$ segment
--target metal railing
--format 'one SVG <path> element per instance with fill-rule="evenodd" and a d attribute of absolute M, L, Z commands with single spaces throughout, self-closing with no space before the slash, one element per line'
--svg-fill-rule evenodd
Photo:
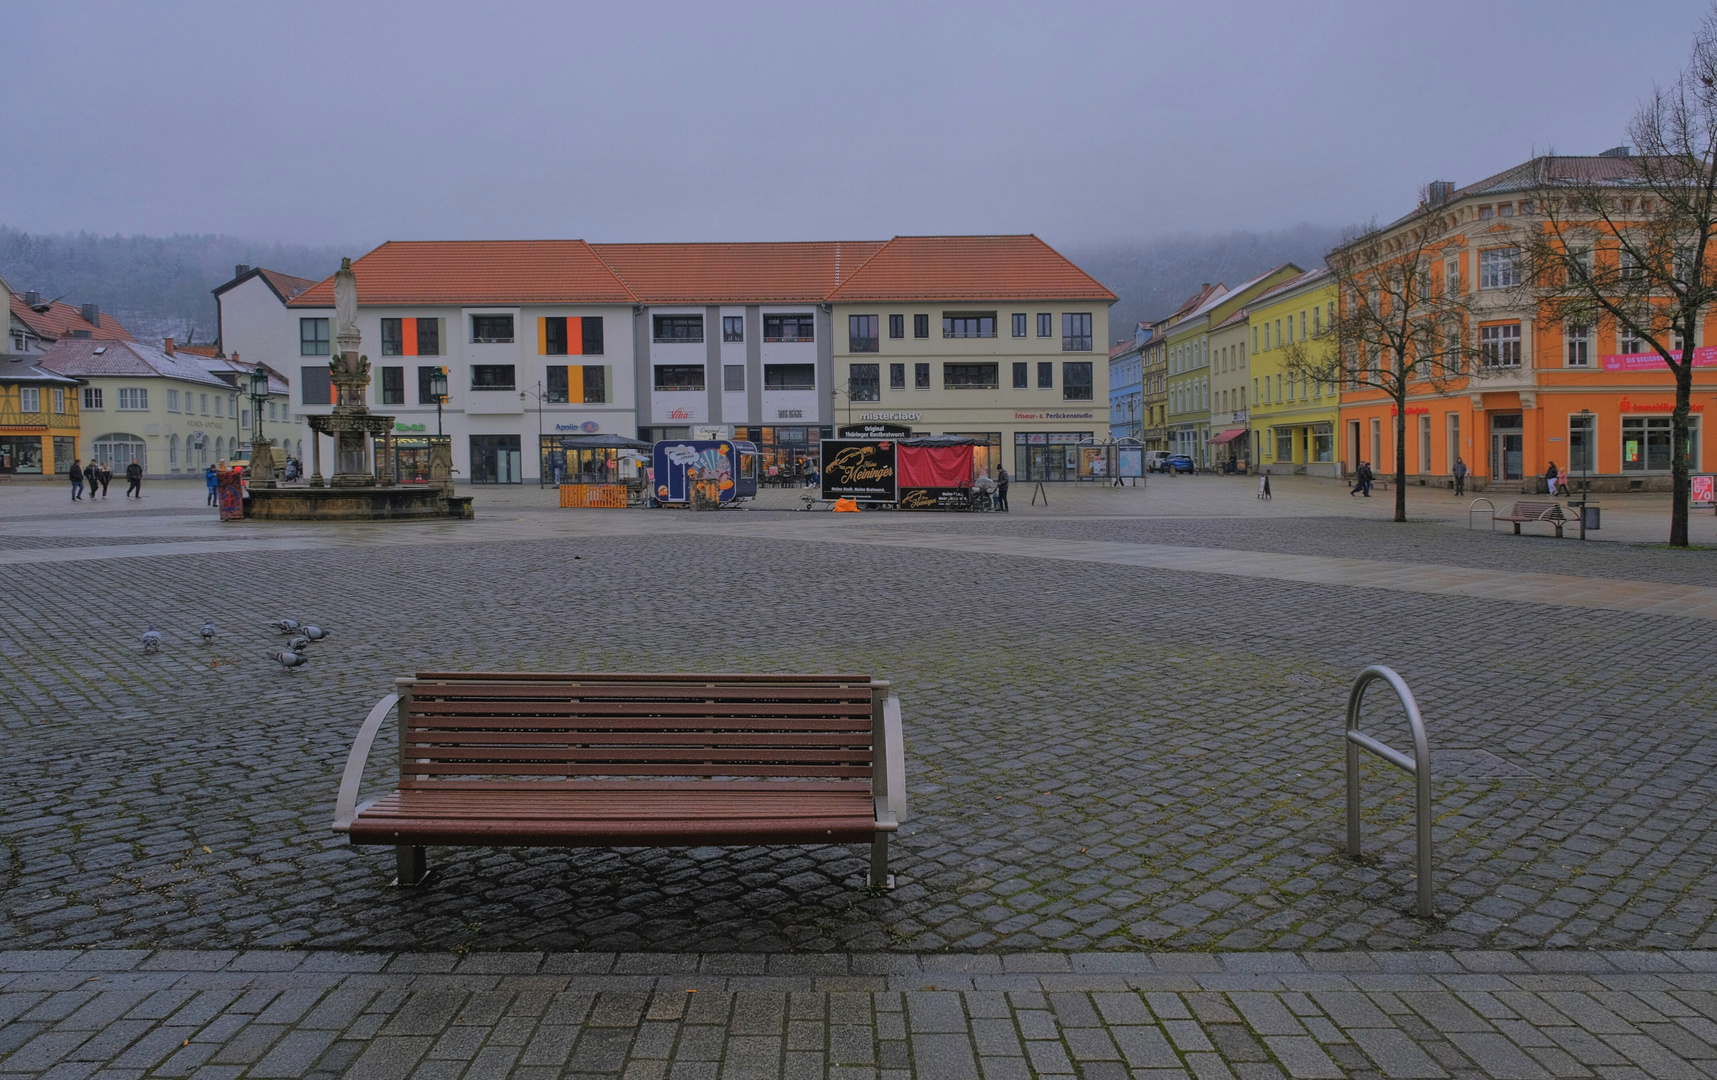
<path fill-rule="evenodd" d="M 1371 664 L 1362 671 L 1352 685 L 1346 710 L 1347 846 L 1349 855 L 1358 859 L 1362 852 L 1360 805 L 1359 750 L 1365 749 L 1414 777 L 1416 781 L 1416 821 L 1417 913 L 1422 919 L 1434 916 L 1432 869 L 1431 802 L 1431 759 L 1425 727 L 1413 694 L 1399 674 L 1387 666 Z M 1374 681 L 1384 681 L 1391 687 L 1405 709 L 1414 740 L 1414 752 L 1410 758 L 1359 730 L 1360 712 L 1366 688 Z"/>
<path fill-rule="evenodd" d="M 1472 527 L 1472 519 L 1474 515 L 1481 512 L 1477 509 L 1479 503 L 1485 503 L 1488 508 L 1487 516 L 1494 519 L 1495 504 L 1487 498 L 1481 497 L 1473 500 L 1469 505 L 1469 523 L 1468 525 L 1469 531 Z M 1494 524 L 1490 527 L 1494 532 Z"/>

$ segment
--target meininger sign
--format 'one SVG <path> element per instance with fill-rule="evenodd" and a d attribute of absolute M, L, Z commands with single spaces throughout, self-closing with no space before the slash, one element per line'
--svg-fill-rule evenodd
<path fill-rule="evenodd" d="M 827 500 L 849 497 L 862 502 L 893 503 L 897 496 L 897 478 L 895 443 L 891 440 L 861 440 L 825 439 L 820 442 L 822 497 Z"/>

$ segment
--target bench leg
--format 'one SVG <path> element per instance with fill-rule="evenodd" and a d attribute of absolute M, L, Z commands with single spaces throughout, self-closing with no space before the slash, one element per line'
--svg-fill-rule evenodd
<path fill-rule="evenodd" d="M 1519 522 L 1515 522 L 1513 525 L 1513 535 L 1521 535 L 1521 526 Z"/>
<path fill-rule="evenodd" d="M 426 849 L 421 846 L 399 845 L 396 849 L 398 875 L 397 884 L 403 886 L 414 886 L 422 883 L 427 875 Z"/>
<path fill-rule="evenodd" d="M 877 832 L 874 837 L 871 852 L 871 863 L 869 879 L 869 885 L 873 888 L 894 889 L 894 878 L 888 871 L 888 844 L 889 832 Z"/>

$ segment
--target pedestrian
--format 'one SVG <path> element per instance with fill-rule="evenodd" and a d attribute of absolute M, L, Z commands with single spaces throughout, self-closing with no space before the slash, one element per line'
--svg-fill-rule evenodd
<path fill-rule="evenodd" d="M 1552 496 L 1556 496 L 1558 492 L 1559 473 L 1555 463 L 1552 459 L 1548 464 L 1545 474 L 1548 494 Z"/>
<path fill-rule="evenodd" d="M 1009 508 L 1007 499 L 1010 479 L 1005 467 L 998 469 L 996 481 L 996 507 L 999 511 L 1007 512 Z"/>
<path fill-rule="evenodd" d="M 1465 483 L 1469 470 L 1464 461 L 1458 455 L 1452 470 L 1454 481 L 1454 492 L 1458 498 L 1464 494 Z"/>
<path fill-rule="evenodd" d="M 216 496 L 217 490 L 217 474 L 214 466 L 210 465 L 205 468 L 205 477 L 207 488 L 207 506 L 217 506 Z"/>
<path fill-rule="evenodd" d="M 127 496 L 134 496 L 141 500 L 140 489 L 144 471 L 137 458 L 133 457 L 126 469 L 126 475 L 128 482 Z"/>
<path fill-rule="evenodd" d="M 98 463 L 93 459 L 86 464 L 84 470 L 85 486 L 92 501 L 96 496 L 100 480 L 100 469 Z"/>
<path fill-rule="evenodd" d="M 72 490 L 72 501 L 81 501 L 83 488 L 83 475 L 81 459 L 74 458 L 68 472 Z"/>
<path fill-rule="evenodd" d="M 103 499 L 107 497 L 109 485 L 113 474 L 109 463 L 103 462 L 100 469 L 101 494 Z"/>
<path fill-rule="evenodd" d="M 1361 478 L 1363 486 L 1363 495 L 1368 498 L 1370 497 L 1375 476 L 1369 462 L 1361 462 Z"/>

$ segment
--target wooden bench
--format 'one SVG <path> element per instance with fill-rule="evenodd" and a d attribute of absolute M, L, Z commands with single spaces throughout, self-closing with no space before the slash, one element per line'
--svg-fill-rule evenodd
<path fill-rule="evenodd" d="M 887 839 L 907 817 L 901 711 L 889 683 L 861 675 L 430 673 L 395 680 L 397 689 L 371 710 L 351 749 L 338 793 L 333 827 L 356 845 L 394 846 L 401 885 L 422 883 L 427 873 L 426 846 L 737 846 L 870 843 L 870 885 L 891 888 Z M 375 735 L 397 705 L 400 754 L 397 789 L 359 805 L 358 791 Z"/>
<path fill-rule="evenodd" d="M 1562 538 L 1564 524 L 1571 520 L 1564 512 L 1561 504 L 1553 502 L 1516 501 L 1507 514 L 1493 515 L 1493 521 L 1512 522 L 1514 535 L 1521 535 L 1521 523 L 1545 522 L 1553 525 L 1556 538 Z"/>

